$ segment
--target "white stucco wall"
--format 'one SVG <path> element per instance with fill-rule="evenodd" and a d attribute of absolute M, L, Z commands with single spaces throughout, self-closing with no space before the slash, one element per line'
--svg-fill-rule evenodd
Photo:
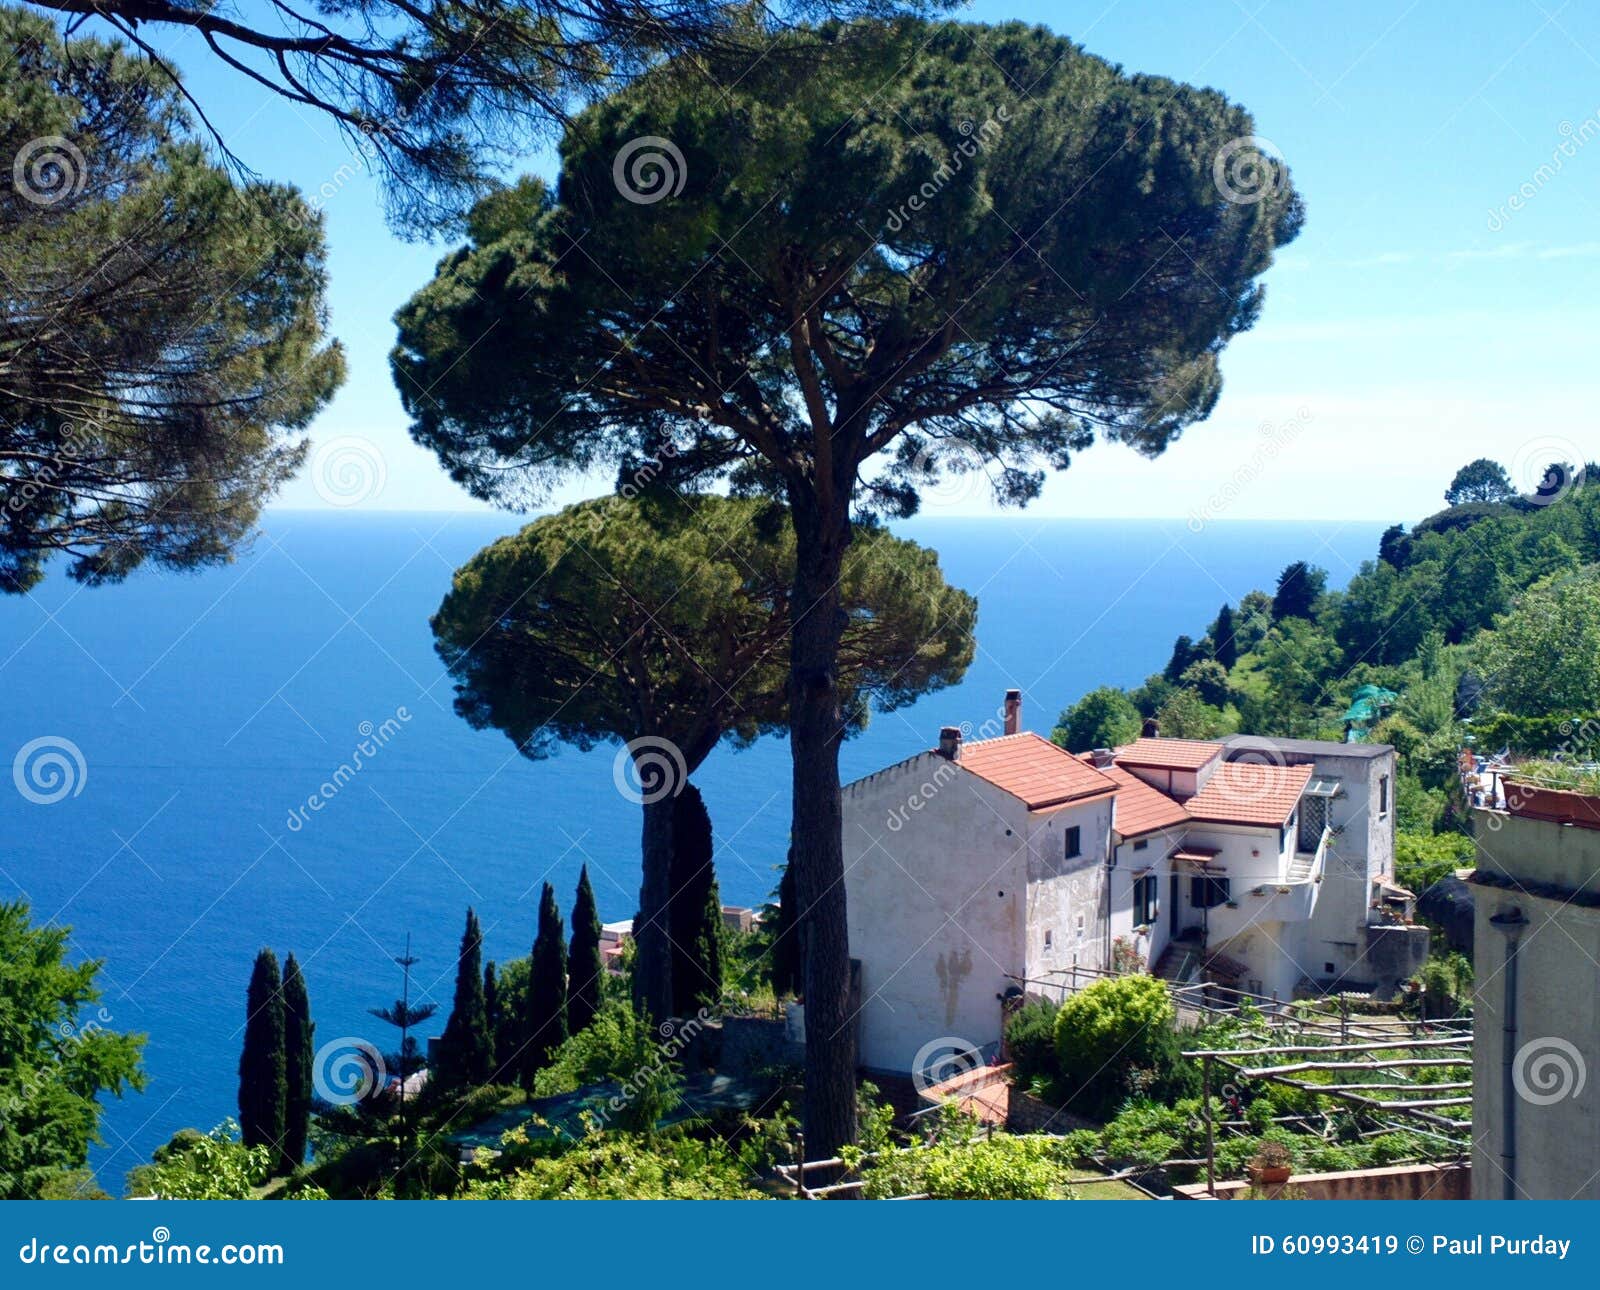
<path fill-rule="evenodd" d="M 1028 817 L 1029 884 L 1025 975 L 1031 979 L 1051 979 L 1064 968 L 1106 968 L 1106 859 L 1112 819 L 1112 799 L 1106 798 L 1090 803 L 1034 813 Z M 1065 830 L 1078 827 L 1081 853 L 1071 860 L 1064 857 Z"/>
<path fill-rule="evenodd" d="M 861 962 L 860 1062 L 865 1067 L 906 1072 L 925 1043 L 950 1036 L 980 1048 L 1001 1038 L 1001 997 L 1011 983 L 1006 974 L 1024 974 L 1029 857 L 1027 811 L 1021 802 L 933 753 L 925 753 L 846 787 L 843 802 L 848 931 L 852 956 Z"/>

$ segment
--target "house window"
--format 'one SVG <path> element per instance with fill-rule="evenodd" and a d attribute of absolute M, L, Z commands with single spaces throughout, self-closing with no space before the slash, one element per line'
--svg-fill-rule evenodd
<path fill-rule="evenodd" d="M 1132 845 L 1132 850 L 1136 852 L 1147 849 L 1149 844 L 1147 839 L 1134 841 Z"/>
<path fill-rule="evenodd" d="M 1149 875 L 1135 880 L 1132 890 L 1133 919 L 1136 926 L 1146 926 L 1155 924 L 1159 913 L 1159 880 L 1157 875 Z"/>
<path fill-rule="evenodd" d="M 1078 857 L 1081 853 L 1080 841 L 1081 831 L 1079 826 L 1071 826 L 1065 830 L 1064 839 L 1064 858 L 1069 859 Z"/>
<path fill-rule="evenodd" d="M 1379 818 L 1387 817 L 1389 810 L 1389 803 L 1390 781 L 1388 775 L 1382 775 L 1379 781 Z"/>
<path fill-rule="evenodd" d="M 1190 897 L 1191 906 L 1198 909 L 1209 909 L 1227 903 L 1230 898 L 1230 884 L 1228 879 L 1205 876 L 1195 876 L 1191 878 Z"/>
<path fill-rule="evenodd" d="M 1053 931 L 1047 928 L 1044 933 L 1044 949 L 1049 952 L 1053 946 Z"/>

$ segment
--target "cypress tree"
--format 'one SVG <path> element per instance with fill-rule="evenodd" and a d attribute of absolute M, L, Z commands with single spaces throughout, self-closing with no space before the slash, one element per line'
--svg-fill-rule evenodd
<path fill-rule="evenodd" d="M 291 952 L 284 965 L 282 995 L 285 1042 L 286 1095 L 285 1100 L 285 1133 L 283 1141 L 282 1162 L 286 1173 L 304 1164 L 309 1134 L 309 1123 L 315 1094 L 313 1081 L 314 1029 L 306 984 L 299 964 Z"/>
<path fill-rule="evenodd" d="M 459 953 L 453 1006 L 440 1042 L 437 1077 L 444 1089 L 462 1089 L 476 1087 L 488 1082 L 492 1074 L 493 1042 L 490 1033 L 481 956 L 481 928 L 474 910 L 469 907 Z"/>
<path fill-rule="evenodd" d="M 263 948 L 256 958 L 247 993 L 247 1015 L 239 1071 L 239 1120 L 243 1142 L 249 1146 L 268 1146 L 281 1153 L 284 1145 L 287 1087 L 284 1014 L 279 963 L 272 949 Z"/>
<path fill-rule="evenodd" d="M 576 1034 L 588 1027 L 599 1010 L 604 969 L 601 951 L 601 924 L 591 883 L 583 865 L 571 917 L 572 934 L 568 957 L 567 1021 L 569 1034 Z"/>
<path fill-rule="evenodd" d="M 673 959 L 671 975 L 674 1014 L 688 1016 L 703 1006 L 714 1004 L 721 999 L 721 917 L 720 898 L 714 870 L 712 825 L 700 791 L 688 783 L 674 801 L 670 894 L 668 909 L 669 929 Z"/>
<path fill-rule="evenodd" d="M 494 1079 L 499 1079 L 499 1039 L 502 1025 L 501 1006 L 495 961 L 489 961 L 484 966 L 483 984 L 486 1024 L 489 1043 L 490 1069 Z"/>
<path fill-rule="evenodd" d="M 532 949 L 527 993 L 525 1038 L 520 1061 L 523 1088 L 531 1089 L 534 1075 L 549 1064 L 552 1055 L 567 1037 L 567 969 L 564 930 L 553 887 L 545 882 L 542 892 L 536 937 Z"/>
<path fill-rule="evenodd" d="M 803 993 L 803 981 L 799 921 L 801 913 L 795 888 L 792 863 L 786 863 L 778 889 L 778 904 L 774 912 L 770 956 L 773 989 L 777 997 Z"/>
<path fill-rule="evenodd" d="M 1237 661 L 1238 653 L 1235 635 L 1233 610 L 1228 604 L 1223 604 L 1211 632 L 1215 659 L 1226 669 L 1232 670 Z"/>

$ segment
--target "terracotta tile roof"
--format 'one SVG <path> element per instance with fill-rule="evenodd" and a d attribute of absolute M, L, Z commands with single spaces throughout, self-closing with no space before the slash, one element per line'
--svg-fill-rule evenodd
<path fill-rule="evenodd" d="M 1031 811 L 1116 791 L 1118 782 L 1032 731 L 964 744 L 958 764 L 1024 802 Z"/>
<path fill-rule="evenodd" d="M 1196 821 L 1265 826 L 1281 826 L 1293 811 L 1314 771 L 1311 765 L 1283 766 L 1270 763 L 1241 761 L 1225 763 L 1214 771 L 1199 792 L 1183 803 L 1188 815 Z"/>
<path fill-rule="evenodd" d="M 1189 822 L 1189 816 L 1182 804 L 1144 782 L 1131 772 L 1113 764 L 1099 772 L 1114 780 L 1118 786 L 1113 826 L 1124 838 L 1135 837 L 1159 830 L 1183 825 Z"/>
<path fill-rule="evenodd" d="M 1197 770 L 1224 751 L 1221 743 L 1174 738 L 1142 737 L 1132 743 L 1115 750 L 1116 761 L 1124 765 L 1175 770 Z"/>

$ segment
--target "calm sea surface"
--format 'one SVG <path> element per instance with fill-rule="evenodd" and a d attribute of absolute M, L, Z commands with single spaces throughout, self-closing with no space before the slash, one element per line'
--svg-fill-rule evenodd
<path fill-rule="evenodd" d="M 391 1042 L 365 1010 L 395 998 L 400 980 L 390 960 L 409 932 L 420 963 L 413 989 L 448 1009 L 464 907 L 476 905 L 494 959 L 527 953 L 541 882 L 554 882 L 566 912 L 581 864 L 588 863 L 605 920 L 631 917 L 638 887 L 638 810 L 615 791 L 609 749 L 529 763 L 500 734 L 473 732 L 455 715 L 427 625 L 459 562 L 519 522 L 502 516 L 274 514 L 261 537 L 233 566 L 190 576 L 142 573 L 121 587 L 85 590 L 56 575 L 29 597 L 0 598 L 0 753 L 7 765 L 28 742 L 51 735 L 76 744 L 87 768 L 76 795 L 37 805 L 0 777 L 0 898 L 29 900 L 36 918 L 71 926 L 74 956 L 100 958 L 108 1025 L 148 1033 L 148 1091 L 109 1105 L 95 1165 L 108 1189 L 181 1126 L 208 1128 L 235 1111 L 236 1070 L 248 970 L 262 944 L 302 959 L 321 1042 L 347 1034 Z M 1164 665 L 1176 634 L 1200 635 L 1220 605 L 1272 580 L 1283 565 L 1300 557 L 1325 566 L 1338 586 L 1375 550 L 1380 525 L 1227 523 L 1054 521 L 1023 518 L 912 521 L 900 531 L 939 550 L 948 578 L 979 596 L 979 652 L 964 684 L 876 720 L 843 754 L 846 780 L 930 746 L 940 725 L 988 720 L 1008 686 L 1023 689 L 1026 725 L 1048 733 L 1060 708 L 1099 683 L 1134 684 Z M 723 900 L 756 905 L 775 887 L 789 829 L 788 748 L 777 738 L 740 754 L 718 750 L 697 775 L 715 822 Z M 326 807 L 292 831 L 288 819 L 373 730 L 392 717 L 395 731 Z"/>

